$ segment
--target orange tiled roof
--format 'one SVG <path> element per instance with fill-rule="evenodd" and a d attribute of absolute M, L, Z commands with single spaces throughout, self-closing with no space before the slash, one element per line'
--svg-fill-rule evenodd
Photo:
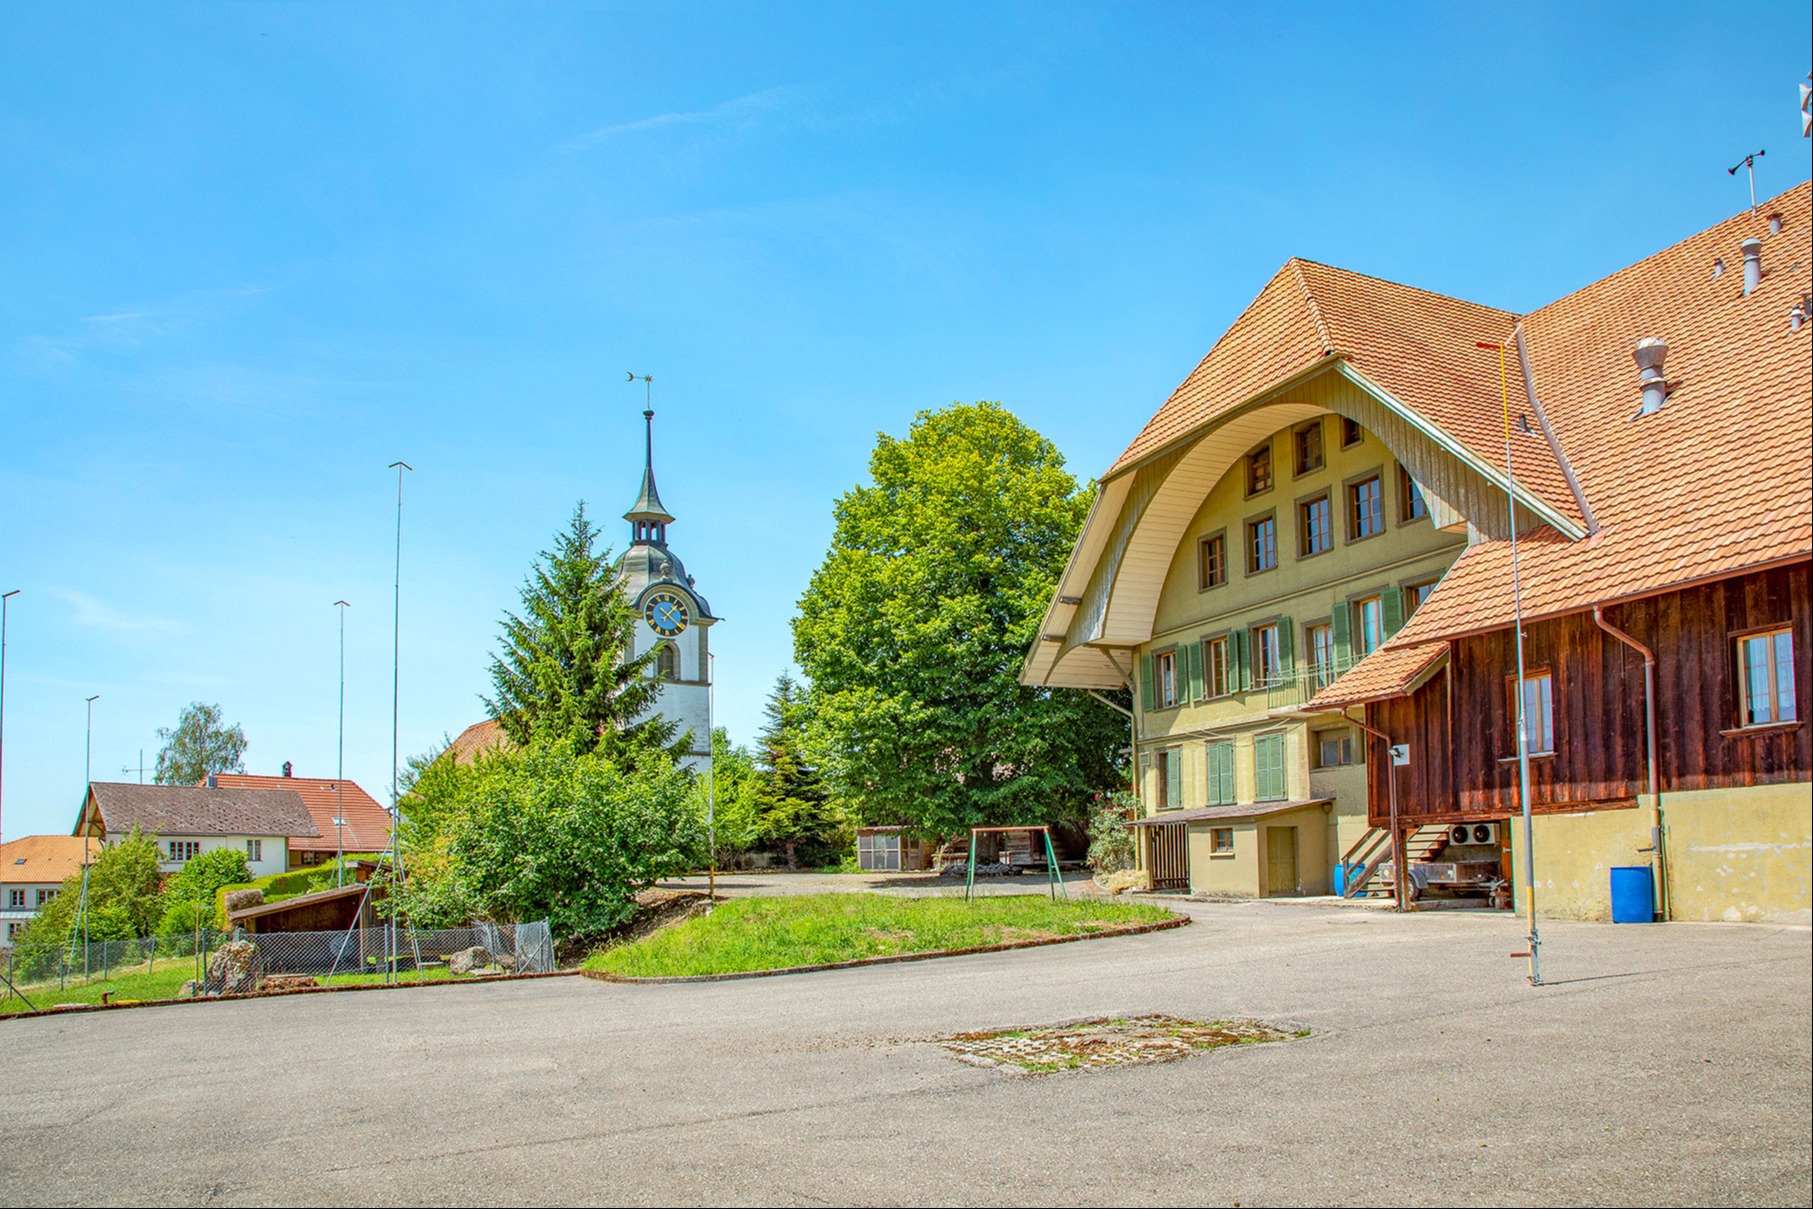
<path fill-rule="evenodd" d="M 83 837 L 66 835 L 38 835 L 17 838 L 0 845 L 0 883 L 61 883 L 65 878 L 81 870 L 85 843 Z M 99 841 L 88 841 L 98 849 Z"/>
<path fill-rule="evenodd" d="M 496 719 L 487 719 L 469 726 L 451 742 L 445 754 L 450 756 L 456 764 L 470 763 L 484 750 L 507 750 L 513 745 Z"/>
<path fill-rule="evenodd" d="M 1525 618 L 1559 614 L 1813 554 L 1813 322 L 1791 330 L 1789 308 L 1809 289 L 1813 186 L 1804 184 L 1530 314 L 1523 322 L 1537 392 L 1601 528 L 1595 534 L 1574 542 L 1544 527 L 1519 541 L 1519 571 Z M 1512 621 L 1510 542 L 1492 540 L 1467 549 L 1392 645 L 1505 627 Z M 1663 371 L 1674 388 L 1660 413 L 1635 419 L 1639 399 L 1633 349 L 1644 337 L 1660 337 L 1670 346 Z M 1741 239 L 1763 240 L 1763 276 L 1758 290 L 1744 297 Z M 1783 232 L 1770 235 L 1767 215 L 1782 214 Z M 1728 267 L 1721 277 L 1710 275 L 1715 257 Z"/>
<path fill-rule="evenodd" d="M 1162 448 L 1327 357 L 1338 354 L 1401 403 L 1490 463 L 1502 461 L 1503 404 L 1498 359 L 1476 348 L 1476 342 L 1507 342 L 1517 318 L 1509 312 L 1294 257 L 1286 263 L 1139 433 L 1104 477 L 1113 477 Z M 1523 486 L 1569 518 L 1582 519 L 1558 462 L 1546 448 L 1532 454 L 1519 476 Z"/>
<path fill-rule="evenodd" d="M 291 850 L 333 853 L 341 842 L 346 852 L 378 852 L 388 848 L 390 825 L 388 812 L 351 779 L 293 777 L 221 773 L 215 779 L 221 788 L 295 791 L 320 835 L 312 837 L 296 836 L 289 840 Z M 338 838 L 333 820 L 337 815 L 346 821 Z"/>
<path fill-rule="evenodd" d="M 1437 641 L 1417 645 L 1385 646 L 1369 654 L 1336 681 L 1322 689 L 1302 709 L 1309 711 L 1329 711 L 1342 709 L 1349 705 L 1401 695 L 1409 691 L 1447 654 L 1447 642 Z"/>

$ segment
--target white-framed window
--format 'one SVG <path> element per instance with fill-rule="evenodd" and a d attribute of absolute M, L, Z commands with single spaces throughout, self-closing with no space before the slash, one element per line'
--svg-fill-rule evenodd
<path fill-rule="evenodd" d="M 1333 626 L 1329 622 L 1307 626 L 1305 630 L 1306 645 L 1309 651 L 1311 670 L 1314 685 L 1318 690 L 1330 684 L 1337 678 Z"/>
<path fill-rule="evenodd" d="M 252 862 L 262 862 L 262 839 L 246 839 L 246 848 L 248 860 Z"/>
<path fill-rule="evenodd" d="M 1256 674 L 1255 687 L 1274 685 L 1282 681 L 1283 676 L 1279 629 L 1275 623 L 1257 627 L 1252 631 Z"/>
<path fill-rule="evenodd" d="M 1377 649 L 1384 641 L 1383 607 L 1381 597 L 1374 596 L 1355 602 L 1356 627 L 1355 642 L 1359 655 L 1363 656 Z"/>
<path fill-rule="evenodd" d="M 173 861 L 186 862 L 200 854 L 200 842 L 192 840 L 172 840 L 168 842 L 169 858 Z"/>
<path fill-rule="evenodd" d="M 1175 706 L 1178 701 L 1175 651 L 1167 651 L 1156 656 L 1156 669 L 1158 689 L 1158 704 L 1161 709 Z"/>
<path fill-rule="evenodd" d="M 1247 570 L 1250 575 L 1276 568 L 1277 564 L 1276 518 L 1272 514 L 1247 523 L 1248 545 Z"/>
<path fill-rule="evenodd" d="M 1552 676 L 1548 671 L 1525 675 L 1522 686 L 1522 704 L 1529 752 L 1534 755 L 1553 754 L 1555 747 Z M 1517 699 L 1513 696 L 1511 717 L 1514 739 L 1517 722 Z M 1508 687 L 1515 683 L 1513 678 L 1507 681 Z"/>
<path fill-rule="evenodd" d="M 1206 785 L 1206 803 L 1210 805 L 1223 805 L 1236 803 L 1234 752 L 1232 741 L 1212 741 L 1205 744 Z"/>
<path fill-rule="evenodd" d="M 901 842 L 899 833 L 871 833 L 858 835 L 859 868 L 868 871 L 899 871 L 901 864 Z"/>
<path fill-rule="evenodd" d="M 1348 535 L 1349 541 L 1357 541 L 1374 535 L 1382 531 L 1384 526 L 1382 489 L 1379 476 L 1374 475 L 1348 486 L 1349 520 Z"/>
<path fill-rule="evenodd" d="M 1317 746 L 1317 767 L 1330 768 L 1352 765 L 1353 761 L 1353 740 L 1350 732 L 1343 730 L 1318 731 L 1314 736 Z"/>
<path fill-rule="evenodd" d="M 9 891 L 9 906 L 13 908 L 25 908 L 27 895 L 25 890 L 16 888 Z"/>
<path fill-rule="evenodd" d="M 1329 498 L 1325 493 L 1300 505 L 1299 526 L 1299 545 L 1300 557 L 1309 557 L 1332 549 L 1332 530 Z"/>
<path fill-rule="evenodd" d="M 59 892 L 59 889 L 40 889 L 36 891 L 36 905 L 41 908 L 56 898 Z"/>
<path fill-rule="evenodd" d="M 1798 705 L 1795 694 L 1794 665 L 1791 629 L 1783 629 L 1742 636 L 1737 639 L 1737 661 L 1741 726 L 1756 726 L 1798 720 Z"/>
<path fill-rule="evenodd" d="M 1231 690 L 1231 680 L 1229 672 L 1229 640 L 1222 637 L 1208 640 L 1205 645 L 1206 695 L 1211 698 L 1226 696 Z"/>

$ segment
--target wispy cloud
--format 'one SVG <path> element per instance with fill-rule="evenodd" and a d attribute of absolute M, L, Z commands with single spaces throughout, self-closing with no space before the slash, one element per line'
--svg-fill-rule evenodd
<path fill-rule="evenodd" d="M 20 340 L 15 352 L 30 367 L 43 371 L 67 369 L 79 365 L 83 352 L 129 353 L 182 336 L 196 327 L 219 318 L 229 305 L 228 300 L 269 292 L 274 287 L 253 285 L 185 294 L 162 304 L 80 317 L 76 330 L 59 336 L 33 335 Z"/>
<path fill-rule="evenodd" d="M 570 154 L 597 143 L 629 135 L 684 126 L 747 127 L 785 111 L 798 100 L 798 89 L 782 86 L 758 91 L 699 110 L 670 112 L 604 126 L 573 138 L 560 145 L 560 150 Z"/>
<path fill-rule="evenodd" d="M 110 605 L 88 594 L 68 589 L 58 589 L 53 592 L 70 606 L 69 620 L 79 626 L 100 631 L 117 636 L 152 634 L 176 635 L 184 632 L 184 627 L 175 620 L 134 615 Z"/>

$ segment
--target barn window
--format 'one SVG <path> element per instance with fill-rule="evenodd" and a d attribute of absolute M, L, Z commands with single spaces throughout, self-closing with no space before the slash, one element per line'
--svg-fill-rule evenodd
<path fill-rule="evenodd" d="M 1791 630 L 1783 629 L 1738 638 L 1738 670 L 1742 725 L 1753 726 L 1795 721 L 1798 717 L 1794 683 L 1794 666 Z"/>
<path fill-rule="evenodd" d="M 1554 754 L 1555 742 L 1552 678 L 1550 672 L 1544 671 L 1524 677 L 1522 684 L 1522 707 L 1527 736 L 1528 751 L 1533 755 Z M 1507 686 L 1513 693 L 1510 706 L 1514 740 L 1518 705 L 1514 690 L 1515 678 L 1507 678 Z"/>

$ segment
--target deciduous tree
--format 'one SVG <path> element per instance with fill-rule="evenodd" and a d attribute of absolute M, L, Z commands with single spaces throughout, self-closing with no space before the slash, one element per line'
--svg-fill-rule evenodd
<path fill-rule="evenodd" d="M 239 725 L 225 725 L 220 705 L 194 702 L 184 709 L 175 728 L 158 728 L 157 735 L 163 744 L 157 756 L 154 779 L 157 784 L 196 786 L 210 774 L 244 771 L 243 755 L 247 747 L 245 735 Z"/>

